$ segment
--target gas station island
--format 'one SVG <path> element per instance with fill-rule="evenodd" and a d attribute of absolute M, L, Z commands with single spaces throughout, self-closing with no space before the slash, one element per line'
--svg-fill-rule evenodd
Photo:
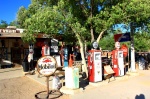
<path fill-rule="evenodd" d="M 125 59 L 127 55 L 127 50 L 123 49 L 122 48 L 119 42 L 115 42 L 115 48 L 111 53 L 110 51 L 111 55 L 109 59 L 107 56 L 105 60 L 102 55 L 103 51 L 98 48 L 99 47 L 97 42 L 96 41 L 92 43 L 92 49 L 88 51 L 87 60 L 87 64 L 88 76 L 86 79 L 83 75 L 81 58 L 79 55 L 79 47 L 74 47 L 70 48 L 63 43 L 62 44 L 61 48 L 59 50 L 58 44 L 58 40 L 54 39 L 51 40 L 51 45 L 50 45 L 46 42 L 43 43 L 46 44 L 42 46 L 41 53 L 41 58 L 37 60 L 37 63 L 35 67 L 34 66 L 33 65 L 34 57 L 33 59 L 34 49 L 33 51 L 34 47 L 32 44 L 29 46 L 29 53 L 27 58 L 28 58 L 29 67 L 28 71 L 23 71 L 25 72 L 29 72 L 33 71 L 38 74 L 38 77 L 42 75 L 47 78 L 47 95 L 49 95 L 49 77 L 53 76 L 53 80 L 51 84 L 52 84 L 50 88 L 53 90 L 58 91 L 69 90 L 77 91 L 74 89 L 78 89 L 83 88 L 89 84 L 94 84 L 101 83 L 109 79 L 107 83 L 111 81 L 109 80 L 113 77 L 115 81 L 117 77 L 121 77 L 125 75 L 127 71 L 125 64 Z M 31 70 L 31 66 L 35 68 L 32 68 Z M 28 73 L 31 74 L 33 73 Z M 62 74 L 61 76 L 59 75 Z"/>

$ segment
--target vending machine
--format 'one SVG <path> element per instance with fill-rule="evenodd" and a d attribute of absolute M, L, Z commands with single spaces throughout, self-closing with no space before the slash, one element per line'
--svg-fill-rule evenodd
<path fill-rule="evenodd" d="M 66 46 L 64 49 L 64 67 L 68 67 L 68 48 Z"/>
<path fill-rule="evenodd" d="M 88 70 L 89 76 L 88 79 L 89 77 L 89 82 L 97 82 L 102 81 L 102 64 L 101 55 L 101 51 L 100 50 L 92 49 L 93 50 L 89 50 L 88 61 Z"/>
<path fill-rule="evenodd" d="M 112 51 L 112 67 L 115 73 L 114 77 L 115 76 L 123 76 L 125 74 L 124 71 L 124 61 L 123 54 L 123 50 L 120 49 L 120 44 L 121 43 L 117 42 L 115 44 L 116 49 Z"/>
<path fill-rule="evenodd" d="M 53 38 L 52 40 L 51 38 L 50 45 L 50 54 L 53 55 L 58 55 L 58 40 Z"/>
<path fill-rule="evenodd" d="M 60 67 L 62 67 L 61 60 L 61 56 L 59 52 L 58 46 L 58 42 L 59 43 L 57 39 L 52 38 L 50 41 L 50 55 L 53 56 L 55 57 L 53 58 L 55 58 L 57 62 L 57 66 Z"/>

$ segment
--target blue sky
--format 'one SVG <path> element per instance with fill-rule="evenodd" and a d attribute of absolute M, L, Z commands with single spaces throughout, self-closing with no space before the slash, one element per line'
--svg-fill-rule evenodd
<path fill-rule="evenodd" d="M 30 3 L 31 3 L 30 0 L 1 0 L 0 3 L 0 21 L 3 20 L 7 22 L 8 23 L 9 23 L 16 19 L 16 16 L 18 11 L 21 6 L 23 6 L 27 8 Z"/>

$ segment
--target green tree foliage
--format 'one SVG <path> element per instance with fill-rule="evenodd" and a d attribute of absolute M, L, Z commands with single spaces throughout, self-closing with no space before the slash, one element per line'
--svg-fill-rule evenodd
<path fill-rule="evenodd" d="M 5 22 L 7 21 L 1 20 L 0 27 L 1 28 L 7 28 L 7 26 L 18 26 L 16 21 L 15 20 L 9 23 Z"/>
<path fill-rule="evenodd" d="M 138 32 L 134 34 L 134 41 L 135 49 L 138 53 L 138 51 L 143 51 L 141 52 L 145 51 L 149 51 L 150 49 L 150 45 L 149 47 L 150 43 L 150 34 L 146 32 L 141 32 L 143 33 Z"/>
<path fill-rule="evenodd" d="M 20 28 L 25 28 L 24 24 L 26 19 L 28 18 L 28 13 L 26 9 L 25 10 L 25 6 L 24 8 L 23 6 L 19 8 L 19 12 L 17 14 L 17 23 Z"/>
<path fill-rule="evenodd" d="M 1 19 L 0 28 L 5 28 L 9 25 L 8 24 L 6 21 L 2 20 Z"/>
<path fill-rule="evenodd" d="M 115 43 L 114 40 L 114 36 L 112 35 L 108 35 L 104 37 L 100 40 L 99 45 L 102 49 L 103 50 L 113 50 L 114 48 Z"/>
<path fill-rule="evenodd" d="M 10 26 L 14 26 L 18 27 L 17 21 L 15 20 L 9 23 Z"/>
<path fill-rule="evenodd" d="M 149 4 L 149 0 L 129 0 L 131 1 L 125 0 L 87 0 L 67 0 L 69 1 L 63 0 L 50 0 L 52 1 L 46 0 L 41 0 L 43 1 L 37 0 L 32 0 L 32 2 L 29 6 L 27 10 L 24 8 L 20 8 L 20 10 L 18 12 L 18 21 L 24 28 L 24 22 L 19 22 L 31 17 L 38 11 L 41 11 L 37 9 L 43 9 L 46 7 L 52 7 L 52 9 L 57 6 L 58 7 L 59 6 L 59 10 L 60 14 L 64 16 L 64 18 L 68 18 L 68 16 L 66 17 L 65 15 L 71 14 L 71 18 L 68 19 L 74 20 L 76 20 L 71 22 L 76 22 L 76 21 L 81 24 L 81 26 L 85 28 L 86 30 L 86 34 L 82 33 L 82 36 L 85 36 L 81 39 L 91 39 L 91 41 L 98 37 L 101 32 L 107 30 L 112 29 L 115 24 L 119 24 L 122 23 L 126 24 L 130 24 L 130 22 L 134 22 L 138 24 L 137 25 L 141 26 L 144 25 L 139 23 L 146 23 L 149 16 L 149 6 L 146 6 Z M 72 30 L 66 26 L 67 29 L 65 30 L 70 30 L 67 32 L 72 32 Z M 65 24 L 66 23 L 64 19 L 64 21 L 63 24 Z"/>
<path fill-rule="evenodd" d="M 32 0 L 31 6 L 30 4 L 27 10 L 23 6 L 18 12 L 18 22 L 21 27 L 26 28 L 26 31 L 23 36 L 24 40 L 29 41 L 31 40 L 34 41 L 36 36 L 39 32 L 45 33 L 50 37 L 54 34 L 59 33 L 63 33 L 66 38 L 69 38 L 69 35 L 73 35 L 76 38 L 80 45 L 81 49 L 81 54 L 83 61 L 84 66 L 85 64 L 84 56 L 83 52 L 83 48 L 85 40 L 92 41 L 96 38 L 97 38 L 98 43 L 101 38 L 102 38 L 104 34 L 109 33 L 108 30 L 112 30 L 115 24 L 121 24 L 121 23 L 129 25 L 132 21 L 134 23 L 135 27 L 142 27 L 140 28 L 147 26 L 150 14 L 149 6 L 150 2 L 149 0 L 96 0 Z"/>

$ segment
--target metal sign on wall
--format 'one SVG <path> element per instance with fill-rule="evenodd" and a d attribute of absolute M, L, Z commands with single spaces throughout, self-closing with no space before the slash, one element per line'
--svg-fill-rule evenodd
<path fill-rule="evenodd" d="M 50 49 L 51 53 L 58 53 L 58 40 L 56 39 L 51 39 Z"/>
<path fill-rule="evenodd" d="M 130 33 L 123 33 L 121 34 L 115 34 L 114 37 L 115 42 L 118 42 L 116 41 L 121 42 L 131 41 L 131 38 Z"/>

